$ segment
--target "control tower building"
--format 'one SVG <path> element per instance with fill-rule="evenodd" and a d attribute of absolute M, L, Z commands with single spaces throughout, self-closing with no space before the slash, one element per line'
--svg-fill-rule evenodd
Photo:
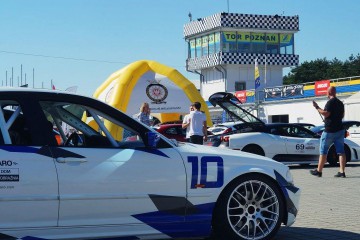
<path fill-rule="evenodd" d="M 207 100 L 212 93 L 221 91 L 232 92 L 255 89 L 255 62 L 257 62 L 260 75 L 260 85 L 256 90 L 261 90 L 267 87 L 281 86 L 283 83 L 283 68 L 293 66 L 299 65 L 299 56 L 295 54 L 295 45 L 294 36 L 299 30 L 299 16 L 265 15 L 228 13 L 222 12 L 211 16 L 195 19 L 184 25 L 184 34 L 185 40 L 188 44 L 188 56 L 186 62 L 187 71 L 200 74 L 200 91 L 203 98 Z"/>

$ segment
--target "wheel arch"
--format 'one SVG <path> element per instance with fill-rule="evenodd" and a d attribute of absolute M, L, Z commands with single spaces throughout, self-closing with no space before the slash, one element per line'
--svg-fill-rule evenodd
<path fill-rule="evenodd" d="M 338 166 L 338 158 L 334 163 L 331 158 L 331 154 L 335 154 L 330 151 L 337 151 L 335 150 L 335 146 L 333 143 L 329 148 L 327 154 L 327 159 L 326 159 L 329 164 L 333 166 Z M 350 146 L 346 143 L 344 143 L 344 150 L 346 158 L 346 162 L 350 162 L 352 159 L 352 150 Z M 335 153 L 336 155 L 336 152 Z"/>
<path fill-rule="evenodd" d="M 261 156 L 266 156 L 265 153 L 265 151 L 263 147 L 258 144 L 254 143 L 250 143 L 246 145 L 241 149 L 241 151 L 247 152 L 246 150 L 250 148 L 258 148 L 261 152 L 261 154 L 253 153 Z"/>

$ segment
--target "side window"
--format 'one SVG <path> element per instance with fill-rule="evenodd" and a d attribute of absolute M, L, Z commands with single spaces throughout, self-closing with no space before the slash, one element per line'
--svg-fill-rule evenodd
<path fill-rule="evenodd" d="M 178 130 L 180 130 L 180 134 L 183 136 L 186 136 L 186 127 L 185 129 L 181 128 Z"/>
<path fill-rule="evenodd" d="M 117 147 L 124 148 L 132 148 L 146 146 L 137 132 L 118 120 L 112 118 L 101 111 L 92 108 L 88 106 L 81 105 L 63 102 L 53 102 L 45 101 L 40 103 L 41 106 L 48 120 L 57 131 L 60 138 L 58 142 L 62 145 L 69 147 L 80 147 L 103 148 L 113 148 Z"/>
<path fill-rule="evenodd" d="M 25 120 L 21 107 L 18 102 L 13 101 L 9 100 L 1 100 L 0 103 L 1 107 L 0 112 L 0 127 L 1 133 L 0 142 L 1 144 L 18 145 L 31 145 L 32 141 L 30 132 Z"/>
<path fill-rule="evenodd" d="M 166 130 L 166 133 L 170 135 L 177 135 L 178 134 L 176 128 L 168 128 L 170 129 Z"/>
<path fill-rule="evenodd" d="M 271 128 L 270 131 L 271 134 L 276 135 L 280 135 L 280 131 L 279 130 L 275 128 Z"/>
<path fill-rule="evenodd" d="M 351 132 L 355 130 L 359 130 L 360 128 L 360 124 L 354 124 L 350 126 L 349 126 L 347 130 Z"/>
<path fill-rule="evenodd" d="M 314 136 L 305 129 L 300 128 L 296 127 L 290 127 L 288 128 L 289 134 L 291 137 L 308 138 L 313 138 Z"/>

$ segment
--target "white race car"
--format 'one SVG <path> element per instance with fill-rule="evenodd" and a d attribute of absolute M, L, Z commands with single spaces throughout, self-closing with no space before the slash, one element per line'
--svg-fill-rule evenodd
<path fill-rule="evenodd" d="M 242 126 L 238 124 L 238 130 L 227 135 L 213 137 L 212 142 L 222 147 L 248 152 L 268 157 L 286 164 L 304 164 L 317 163 L 319 156 L 319 140 L 320 136 L 306 128 L 300 125 L 289 123 L 280 123 L 266 124 L 256 117 L 241 107 L 241 103 L 233 94 L 229 93 L 219 92 L 210 96 L 209 100 L 213 106 L 217 105 L 221 107 L 236 121 L 243 121 Z M 347 161 L 359 161 L 360 146 L 352 141 L 344 138 L 346 157 Z M 334 166 L 338 164 L 338 157 L 333 146 L 331 146 L 328 151 L 327 161 Z"/>
<path fill-rule="evenodd" d="M 294 222 L 298 211 L 300 190 L 293 185 L 293 179 L 288 167 L 270 159 L 252 154 L 198 145 L 179 143 L 169 140 L 150 128 L 110 106 L 98 100 L 65 92 L 0 88 L 0 213 L 0 239 L 99 239 L 104 238 L 135 239 L 157 239 L 205 237 L 214 234 L 219 239 L 269 239 L 276 234 L 281 224 L 290 225 Z"/>

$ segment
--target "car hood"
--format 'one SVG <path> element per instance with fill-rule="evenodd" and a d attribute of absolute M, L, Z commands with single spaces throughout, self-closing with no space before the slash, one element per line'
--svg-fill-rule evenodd
<path fill-rule="evenodd" d="M 179 143 L 178 148 L 185 156 L 182 157 L 195 156 L 200 154 L 208 156 L 221 156 L 229 165 L 236 166 L 244 165 L 259 166 L 268 166 L 271 168 L 282 168 L 285 172 L 288 168 L 287 166 L 270 158 L 258 155 L 237 150 L 230 150 L 232 149 L 213 147 L 204 145 L 200 145 L 188 143 Z"/>
<path fill-rule="evenodd" d="M 218 92 L 213 94 L 209 97 L 209 101 L 214 107 L 217 105 L 224 109 L 232 118 L 245 123 L 260 125 L 265 125 L 264 122 L 259 119 L 244 109 L 240 107 L 241 101 L 236 98 L 233 94 L 224 92 Z"/>

